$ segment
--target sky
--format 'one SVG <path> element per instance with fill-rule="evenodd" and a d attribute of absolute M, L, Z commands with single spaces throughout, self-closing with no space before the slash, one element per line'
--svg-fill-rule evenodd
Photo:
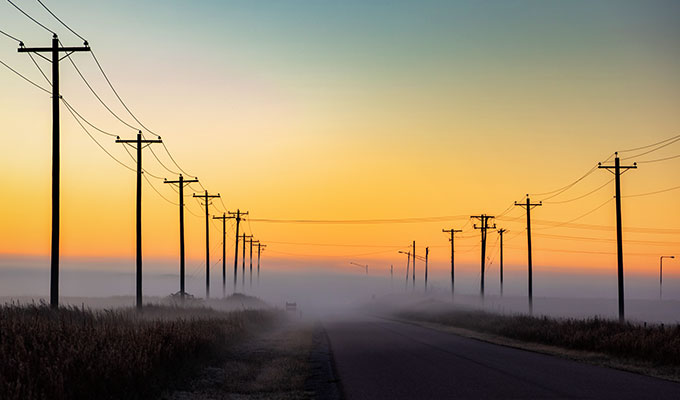
<path fill-rule="evenodd" d="M 545 204 L 532 210 L 534 267 L 555 283 L 568 274 L 616 276 L 614 186 L 611 173 L 597 169 L 558 196 L 540 195 L 570 184 L 618 150 L 627 164 L 678 155 L 677 142 L 648 154 L 629 150 L 680 135 L 680 45 L 680 4 L 674 1 L 233 1 L 159 2 L 146 1 L 91 2 L 64 0 L 44 3 L 74 30 L 87 39 L 114 86 L 136 117 L 163 139 L 175 161 L 210 191 L 223 196 L 210 207 L 211 216 L 238 209 L 251 213 L 242 227 L 268 245 L 263 257 L 281 272 L 300 268 L 361 274 L 349 261 L 369 265 L 376 274 L 388 274 L 390 264 L 403 275 L 408 247 L 415 240 L 420 257 L 428 246 L 433 277 L 445 279 L 449 269 L 449 241 L 442 228 L 464 229 L 456 239 L 456 261 L 461 273 L 479 274 L 479 234 L 468 216 L 483 214 L 498 216 L 496 227 L 507 229 L 503 258 L 509 271 L 526 272 L 526 236 L 523 209 L 511 205 L 526 195 Z M 3 67 L 0 71 L 0 167 L 4 172 L 0 212 L 0 262 L 13 267 L 46 268 L 50 239 L 51 98 Z M 62 253 L 66 267 L 130 271 L 134 265 L 135 175 L 104 153 L 62 106 Z M 680 254 L 680 189 L 622 200 L 626 272 L 647 279 L 657 275 L 659 255 Z M 176 273 L 179 244 L 177 192 L 154 176 L 176 180 L 178 169 L 161 146 L 151 145 L 167 171 L 147 148 L 142 159 L 153 187 L 143 182 L 143 256 L 154 269 Z M 100 104 L 67 60 L 61 60 L 61 95 L 89 122 L 122 138 L 132 138 L 137 131 L 122 124 Z M 642 194 L 680 186 L 680 157 L 661 162 L 641 163 L 622 177 L 623 196 Z M 27 46 L 49 46 L 51 34 L 23 16 L 7 2 L 0 3 L 0 29 L 24 41 Z M 194 198 L 186 198 L 188 263 L 199 274 L 205 251 L 204 211 Z M 114 96 L 89 53 L 77 53 L 71 57 L 102 100 L 128 124 L 139 127 Z M 29 57 L 16 51 L 17 43 L 0 36 L 0 59 L 38 84 L 48 86 Z M 83 42 L 52 18 L 36 1 L 24 0 L 16 4 L 58 34 L 64 45 L 77 46 Z M 421 218 L 407 223 L 310 224 L 274 222 L 265 220 L 365 220 Z M 113 157 L 132 167 L 133 161 L 113 138 L 92 130 L 92 135 Z M 498 274 L 499 235 L 493 230 L 488 236 L 489 273 Z M 211 265 L 221 258 L 221 226 L 211 221 Z M 679 260 L 666 260 L 665 275 L 680 282 Z M 233 263 L 233 225 L 228 223 L 228 263 Z M 49 64 L 38 58 L 37 63 L 49 73 Z"/>

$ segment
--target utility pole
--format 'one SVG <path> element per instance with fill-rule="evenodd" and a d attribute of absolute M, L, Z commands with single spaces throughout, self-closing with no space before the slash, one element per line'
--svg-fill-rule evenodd
<path fill-rule="evenodd" d="M 531 226 L 531 220 L 530 213 L 531 209 L 535 207 L 542 206 L 542 202 L 540 201 L 537 203 L 531 203 L 530 199 L 528 194 L 527 194 L 525 203 L 521 203 L 515 202 L 514 205 L 522 207 L 526 210 L 527 224 L 526 231 L 527 229 L 527 245 L 528 267 L 528 296 L 529 314 L 533 314 L 533 281 L 532 258 Z"/>
<path fill-rule="evenodd" d="M 222 268 L 223 298 L 226 297 L 226 220 L 230 218 L 224 212 L 222 216 L 213 216 L 213 219 L 217 219 L 222 220 L 222 228 L 223 233 L 222 248 Z"/>
<path fill-rule="evenodd" d="M 209 299 L 210 295 L 210 260 L 209 229 L 209 225 L 210 217 L 209 212 L 210 198 L 220 198 L 220 194 L 214 195 L 210 195 L 206 189 L 204 194 L 193 194 L 193 198 L 200 198 L 204 200 L 205 213 L 206 231 L 206 299 Z"/>
<path fill-rule="evenodd" d="M 142 139 L 141 130 L 137 135 L 137 139 L 129 140 L 121 140 L 118 136 L 115 142 L 129 145 L 136 144 L 137 155 L 136 159 L 137 163 L 137 176 L 136 185 L 137 189 L 136 198 L 136 305 L 139 310 L 142 306 L 142 235 L 141 216 L 142 210 L 141 206 L 142 200 L 142 175 L 143 171 L 142 164 L 142 149 L 154 143 L 162 143 L 161 139 L 148 140 Z"/>
<path fill-rule="evenodd" d="M 237 212 L 232 212 L 228 211 L 229 218 L 233 218 L 236 220 L 235 237 L 235 253 L 234 260 L 233 283 L 233 290 L 236 294 L 237 284 L 237 271 L 238 253 L 239 233 L 240 221 L 244 220 L 243 216 L 248 214 L 248 212 L 241 212 L 240 209 L 237 209 Z"/>
<path fill-rule="evenodd" d="M 250 238 L 254 237 L 251 235 L 247 235 L 243 232 L 242 239 L 242 243 L 243 247 L 242 250 L 243 257 L 242 258 L 242 289 L 245 294 L 245 265 L 246 243 L 246 238 Z M 251 261 L 252 259 L 252 251 L 251 253 Z"/>
<path fill-rule="evenodd" d="M 502 228 L 502 229 L 497 230 L 500 236 L 500 292 L 501 298 L 503 295 L 503 234 L 507 232 L 507 230 Z"/>
<path fill-rule="evenodd" d="M 624 281 L 623 258 L 622 229 L 621 204 L 621 197 L 620 176 L 628 170 L 637 168 L 636 163 L 631 166 L 621 166 L 617 151 L 615 154 L 615 162 L 614 166 L 604 166 L 598 163 L 598 168 L 610 171 L 614 169 L 615 181 L 616 212 L 617 232 L 617 244 L 618 294 L 619 318 L 620 322 L 624 322 L 625 318 L 624 303 Z"/>
<path fill-rule="evenodd" d="M 393 292 L 393 265 L 391 265 L 390 268 L 390 273 L 391 281 L 390 279 L 391 285 L 391 289 Z"/>
<path fill-rule="evenodd" d="M 36 53 L 42 57 L 48 59 L 38 53 L 51 53 L 52 74 L 52 184 L 51 258 L 50 279 L 50 304 L 52 308 L 57 308 L 59 300 L 59 270 L 60 198 L 60 106 L 59 102 L 61 98 L 59 87 L 59 53 L 68 53 L 67 56 L 74 52 L 90 51 L 89 45 L 86 40 L 83 47 L 60 47 L 58 36 L 54 34 L 52 40 L 52 46 L 43 48 L 26 48 L 21 41 L 17 52 Z"/>
<path fill-rule="evenodd" d="M 179 191 L 179 207 L 180 229 L 180 296 L 183 301 L 186 293 L 185 288 L 185 247 L 184 224 L 184 186 L 191 183 L 197 183 L 199 179 L 191 179 L 187 180 L 183 178 L 182 174 L 179 174 L 179 180 L 175 181 L 169 181 L 165 178 L 163 183 L 173 184 L 177 184 Z"/>
<path fill-rule="evenodd" d="M 258 245 L 258 250 L 257 273 L 257 285 L 259 288 L 260 276 L 260 260 L 261 250 L 262 248 L 266 248 L 266 245 L 261 244 L 258 240 L 257 247 Z"/>
<path fill-rule="evenodd" d="M 487 216 L 486 214 L 482 214 L 477 216 L 471 216 L 471 218 L 478 219 L 480 222 L 480 226 L 473 225 L 474 229 L 481 229 L 481 272 L 480 291 L 480 295 L 483 300 L 484 297 L 485 268 L 486 254 L 486 245 L 487 233 L 488 229 L 495 229 L 497 225 L 489 226 L 488 221 L 496 217 L 492 216 Z"/>
<path fill-rule="evenodd" d="M 407 255 L 407 266 L 406 273 L 405 290 L 407 290 L 408 283 L 409 277 L 409 272 L 411 252 L 398 251 L 398 253 Z"/>
<path fill-rule="evenodd" d="M 426 247 L 425 256 L 425 292 L 427 291 L 428 277 L 428 261 L 429 247 Z"/>
<path fill-rule="evenodd" d="M 659 292 L 659 299 L 662 300 L 662 271 L 663 259 L 666 258 L 674 259 L 676 257 L 672 256 L 661 256 L 660 259 L 660 268 L 659 281 L 660 285 Z"/>
<path fill-rule="evenodd" d="M 453 299 L 455 283 L 454 272 L 454 234 L 458 232 L 462 232 L 462 230 L 457 230 L 452 228 L 452 229 L 445 230 L 447 229 L 442 229 L 443 234 L 444 233 L 450 233 L 450 237 L 449 241 L 451 242 L 451 289 L 452 297 Z"/>
<path fill-rule="evenodd" d="M 252 259 L 253 247 L 253 243 L 255 243 L 259 244 L 259 240 L 253 240 L 251 237 L 250 244 L 250 288 L 252 289 L 253 268 Z"/>
<path fill-rule="evenodd" d="M 412 246 L 413 258 L 412 256 L 413 265 L 412 278 L 413 276 L 412 283 L 412 289 L 415 290 L 415 284 L 416 256 L 415 246 L 415 242 L 414 240 Z"/>

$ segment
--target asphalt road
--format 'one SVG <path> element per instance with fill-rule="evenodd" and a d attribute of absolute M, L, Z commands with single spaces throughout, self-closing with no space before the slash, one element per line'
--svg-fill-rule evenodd
<path fill-rule="evenodd" d="M 369 317 L 352 316 L 325 322 L 338 378 L 345 396 L 348 400 L 361 399 L 605 399 L 680 399 L 680 384 L 613 369 L 584 364 L 561 358 L 488 343 L 410 324 Z"/>

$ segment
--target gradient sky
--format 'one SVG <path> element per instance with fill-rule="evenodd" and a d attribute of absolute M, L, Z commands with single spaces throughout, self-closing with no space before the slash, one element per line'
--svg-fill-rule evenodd
<path fill-rule="evenodd" d="M 482 213 L 499 214 L 526 193 L 544 193 L 570 183 L 615 151 L 646 145 L 680 133 L 680 3 L 673 1 L 165 1 L 46 1 L 56 14 L 88 40 L 120 94 L 144 124 L 161 135 L 183 169 L 198 176 L 208 190 L 221 193 L 228 210 L 249 210 L 253 219 L 357 219 L 462 216 L 448 221 L 406 224 L 330 225 L 279 224 L 253 221 L 245 227 L 269 246 L 266 257 L 279 259 L 279 265 L 348 268 L 349 260 L 383 266 L 406 263 L 398 251 L 416 239 L 419 253 L 428 244 L 434 270 L 448 269 L 448 241 L 441 228 L 466 228 L 458 243 L 461 269 L 478 270 L 479 238 L 465 216 Z M 0 131 L 0 167 L 4 174 L 0 213 L 0 254 L 41 256 L 49 253 L 51 115 L 50 98 L 5 69 L 0 69 Z M 133 259 L 135 175 L 116 164 L 84 134 L 62 106 L 62 255 L 70 257 Z M 547 204 L 535 210 L 534 265 L 561 271 L 615 272 L 615 231 L 542 226 L 538 221 L 568 221 L 590 211 L 613 196 L 613 183 L 592 195 L 567 204 Z M 661 235 L 626 230 L 626 267 L 639 274 L 658 274 L 658 254 L 680 254 L 680 189 L 662 194 L 624 199 L 624 226 L 674 230 Z M 177 207 L 164 201 L 144 183 L 144 256 L 167 261 L 167 270 L 175 273 L 178 250 Z M 66 59 L 62 63 L 62 95 L 90 122 L 129 139 L 136 133 L 115 120 L 90 93 Z M 640 166 L 623 177 L 624 196 L 679 186 L 680 159 Z M 4 2 L 0 4 L 0 28 L 32 46 L 49 46 L 50 35 Z M 524 269 L 526 255 L 523 213 L 517 206 L 497 226 L 507 228 L 506 261 L 510 268 Z M 133 122 L 113 96 L 88 53 L 73 56 L 97 92 L 124 119 Z M 16 43 L 0 36 L 0 58 L 40 84 L 46 84 L 28 57 L 16 52 Z M 204 251 L 204 220 L 187 214 L 187 251 L 191 259 L 200 261 Z M 19 5 L 55 30 L 67 46 L 81 43 L 32 1 L 18 1 Z M 612 178 L 606 171 L 597 171 L 553 201 L 568 200 L 592 191 Z M 614 226 L 613 200 L 577 223 Z M 95 132 L 96 138 L 118 159 L 133 165 L 119 144 Z M 175 179 L 146 150 L 143 164 L 153 174 Z M 678 154 L 678 143 L 636 161 Z M 212 227 L 213 260 L 219 259 L 219 229 Z M 489 256 L 497 263 L 497 234 L 489 234 Z M 176 193 L 152 178 L 159 192 L 176 202 Z M 187 199 L 188 210 L 200 216 L 202 210 L 194 199 Z M 680 265 L 669 262 L 668 274 L 680 276 Z M 159 147 L 155 147 L 165 164 L 175 169 Z"/>

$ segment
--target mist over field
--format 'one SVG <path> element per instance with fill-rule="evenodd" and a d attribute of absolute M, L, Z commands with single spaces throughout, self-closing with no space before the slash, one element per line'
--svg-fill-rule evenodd
<path fill-rule="evenodd" d="M 370 265 L 368 274 L 339 262 L 296 262 L 292 267 L 290 261 L 266 260 L 262 265 L 259 287 L 254 264 L 252 290 L 249 275 L 249 261 L 246 262 L 245 293 L 255 295 L 277 307 L 283 307 L 286 301 L 297 303 L 305 315 L 326 316 L 335 312 L 360 309 L 363 304 L 376 300 L 398 304 L 406 304 L 430 301 L 439 305 L 451 303 L 449 270 L 440 265 L 429 269 L 428 292 L 424 293 L 423 264 L 417 265 L 415 292 L 413 288 L 411 271 L 406 285 L 404 266 L 394 266 L 394 280 L 390 279 L 389 266 Z M 617 314 L 615 273 L 567 273 L 564 269 L 534 266 L 534 314 L 561 317 L 584 317 L 601 316 L 614 319 Z M 64 258 L 60 285 L 63 301 L 94 306 L 131 306 L 134 302 L 134 261 L 112 259 L 74 259 Z M 456 266 L 456 291 L 455 304 L 505 313 L 527 313 L 525 266 L 509 265 L 505 267 L 504 292 L 500 297 L 498 267 L 493 265 L 487 270 L 485 302 L 480 302 L 478 266 L 463 264 Z M 680 276 L 672 270 L 673 266 L 669 261 L 663 284 L 663 301 L 659 300 L 658 276 L 629 273 L 625 279 L 626 309 L 629 320 L 670 323 L 680 321 Z M 49 260 L 35 257 L 17 257 L 0 260 L 0 299 L 26 301 L 49 297 Z M 143 282 L 146 301 L 156 301 L 178 291 L 179 274 L 176 262 L 171 260 L 150 260 L 145 262 Z M 198 260 L 188 260 L 187 265 L 187 292 L 199 298 L 205 298 L 205 266 Z M 222 298 L 221 261 L 211 268 L 211 299 Z M 233 262 L 227 265 L 227 296 L 233 292 Z M 237 292 L 242 292 L 242 264 L 239 262 Z"/>

